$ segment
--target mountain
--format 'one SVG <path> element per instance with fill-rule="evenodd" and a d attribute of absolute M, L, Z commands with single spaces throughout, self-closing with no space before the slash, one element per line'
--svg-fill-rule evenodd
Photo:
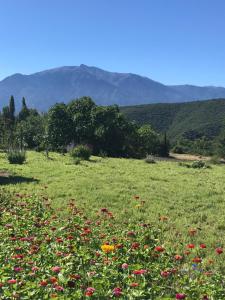
<path fill-rule="evenodd" d="M 6 78 L 0 82 L 0 108 L 8 103 L 8 100 L 11 95 L 14 95 L 18 107 L 23 96 L 25 97 L 29 106 L 34 107 L 42 111 L 46 110 L 52 105 L 57 102 L 67 102 L 72 99 L 84 96 L 91 96 L 97 104 L 104 105 L 117 104 L 121 106 L 154 103 L 183 102 L 187 101 L 208 99 L 225 97 L 225 88 L 219 87 L 200 87 L 188 85 L 168 86 L 145 77 L 130 73 L 118 73 L 105 71 L 101 69 L 84 65 L 78 66 L 71 66 L 52 69 L 36 73 L 29 75 L 15 74 Z"/>
<path fill-rule="evenodd" d="M 179 138 L 185 135 L 186 136 L 198 137 L 205 136 L 212 139 L 218 136 L 221 130 L 225 125 L 225 99 L 213 99 L 215 100 L 201 101 L 197 101 L 186 103 L 160 104 L 138 105 L 140 106 L 121 107 L 121 110 L 130 120 L 135 121 L 139 124 L 151 124 L 156 131 L 160 132 L 167 132 L 171 141 L 179 140 Z"/>

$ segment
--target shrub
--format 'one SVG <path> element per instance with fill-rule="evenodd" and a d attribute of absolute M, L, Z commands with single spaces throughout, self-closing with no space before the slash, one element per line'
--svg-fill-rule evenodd
<path fill-rule="evenodd" d="M 10 164 L 23 164 L 26 160 L 26 155 L 25 151 L 14 150 L 10 150 L 7 154 L 7 158 Z"/>
<path fill-rule="evenodd" d="M 184 148 L 180 145 L 175 145 L 172 150 L 173 153 L 180 154 L 184 154 L 185 153 Z"/>
<path fill-rule="evenodd" d="M 200 160 L 198 161 L 194 161 L 191 165 L 192 168 L 206 168 L 207 166 L 205 162 Z"/>
<path fill-rule="evenodd" d="M 75 159 L 79 158 L 81 160 L 89 160 L 91 155 L 91 150 L 88 146 L 84 145 L 79 145 L 77 146 L 70 151 L 70 155 L 71 155 L 73 159 Z"/>
<path fill-rule="evenodd" d="M 152 155 L 147 155 L 145 159 L 145 162 L 151 164 L 156 163 L 155 159 L 154 158 Z"/>

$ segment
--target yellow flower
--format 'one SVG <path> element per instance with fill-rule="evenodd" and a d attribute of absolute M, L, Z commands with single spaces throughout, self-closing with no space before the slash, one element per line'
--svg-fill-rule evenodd
<path fill-rule="evenodd" d="M 102 251 L 106 253 L 109 253 L 114 251 L 115 247 L 116 246 L 110 245 L 105 244 L 101 246 Z"/>

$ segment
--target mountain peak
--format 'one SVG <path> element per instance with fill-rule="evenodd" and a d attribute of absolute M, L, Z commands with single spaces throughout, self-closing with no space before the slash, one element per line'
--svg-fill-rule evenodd
<path fill-rule="evenodd" d="M 25 97 L 29 106 L 44 111 L 57 102 L 67 102 L 72 99 L 84 96 L 91 96 L 95 102 L 100 105 L 107 105 L 116 104 L 122 106 L 155 103 L 180 102 L 221 98 L 225 98 L 225 88 L 207 87 L 198 87 L 189 85 L 181 86 L 168 86 L 145 77 L 131 73 L 125 73 L 111 72 L 92 66 L 82 64 L 79 66 L 64 66 L 39 72 L 29 75 L 23 75 L 18 73 L 6 78 L 0 82 L 0 106 L 6 105 L 10 96 L 14 95 L 18 109 L 22 97 Z"/>

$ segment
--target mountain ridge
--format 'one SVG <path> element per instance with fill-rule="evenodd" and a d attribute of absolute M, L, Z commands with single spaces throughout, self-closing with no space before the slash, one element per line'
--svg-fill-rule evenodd
<path fill-rule="evenodd" d="M 99 105 L 110 105 L 115 104 L 123 106 L 158 103 L 174 103 L 221 98 L 225 98 L 225 88 L 212 86 L 196 86 L 188 84 L 184 85 L 167 85 L 153 80 L 147 77 L 132 73 L 111 72 L 92 66 L 82 64 L 79 66 L 64 66 L 37 72 L 29 75 L 17 73 L 7 77 L 0 82 L 0 108 L 7 104 L 10 96 L 14 95 L 17 108 L 19 107 L 22 97 L 25 97 L 29 106 L 34 107 L 41 111 L 45 111 L 57 102 L 69 102 L 70 100 L 84 96 L 90 96 Z"/>

